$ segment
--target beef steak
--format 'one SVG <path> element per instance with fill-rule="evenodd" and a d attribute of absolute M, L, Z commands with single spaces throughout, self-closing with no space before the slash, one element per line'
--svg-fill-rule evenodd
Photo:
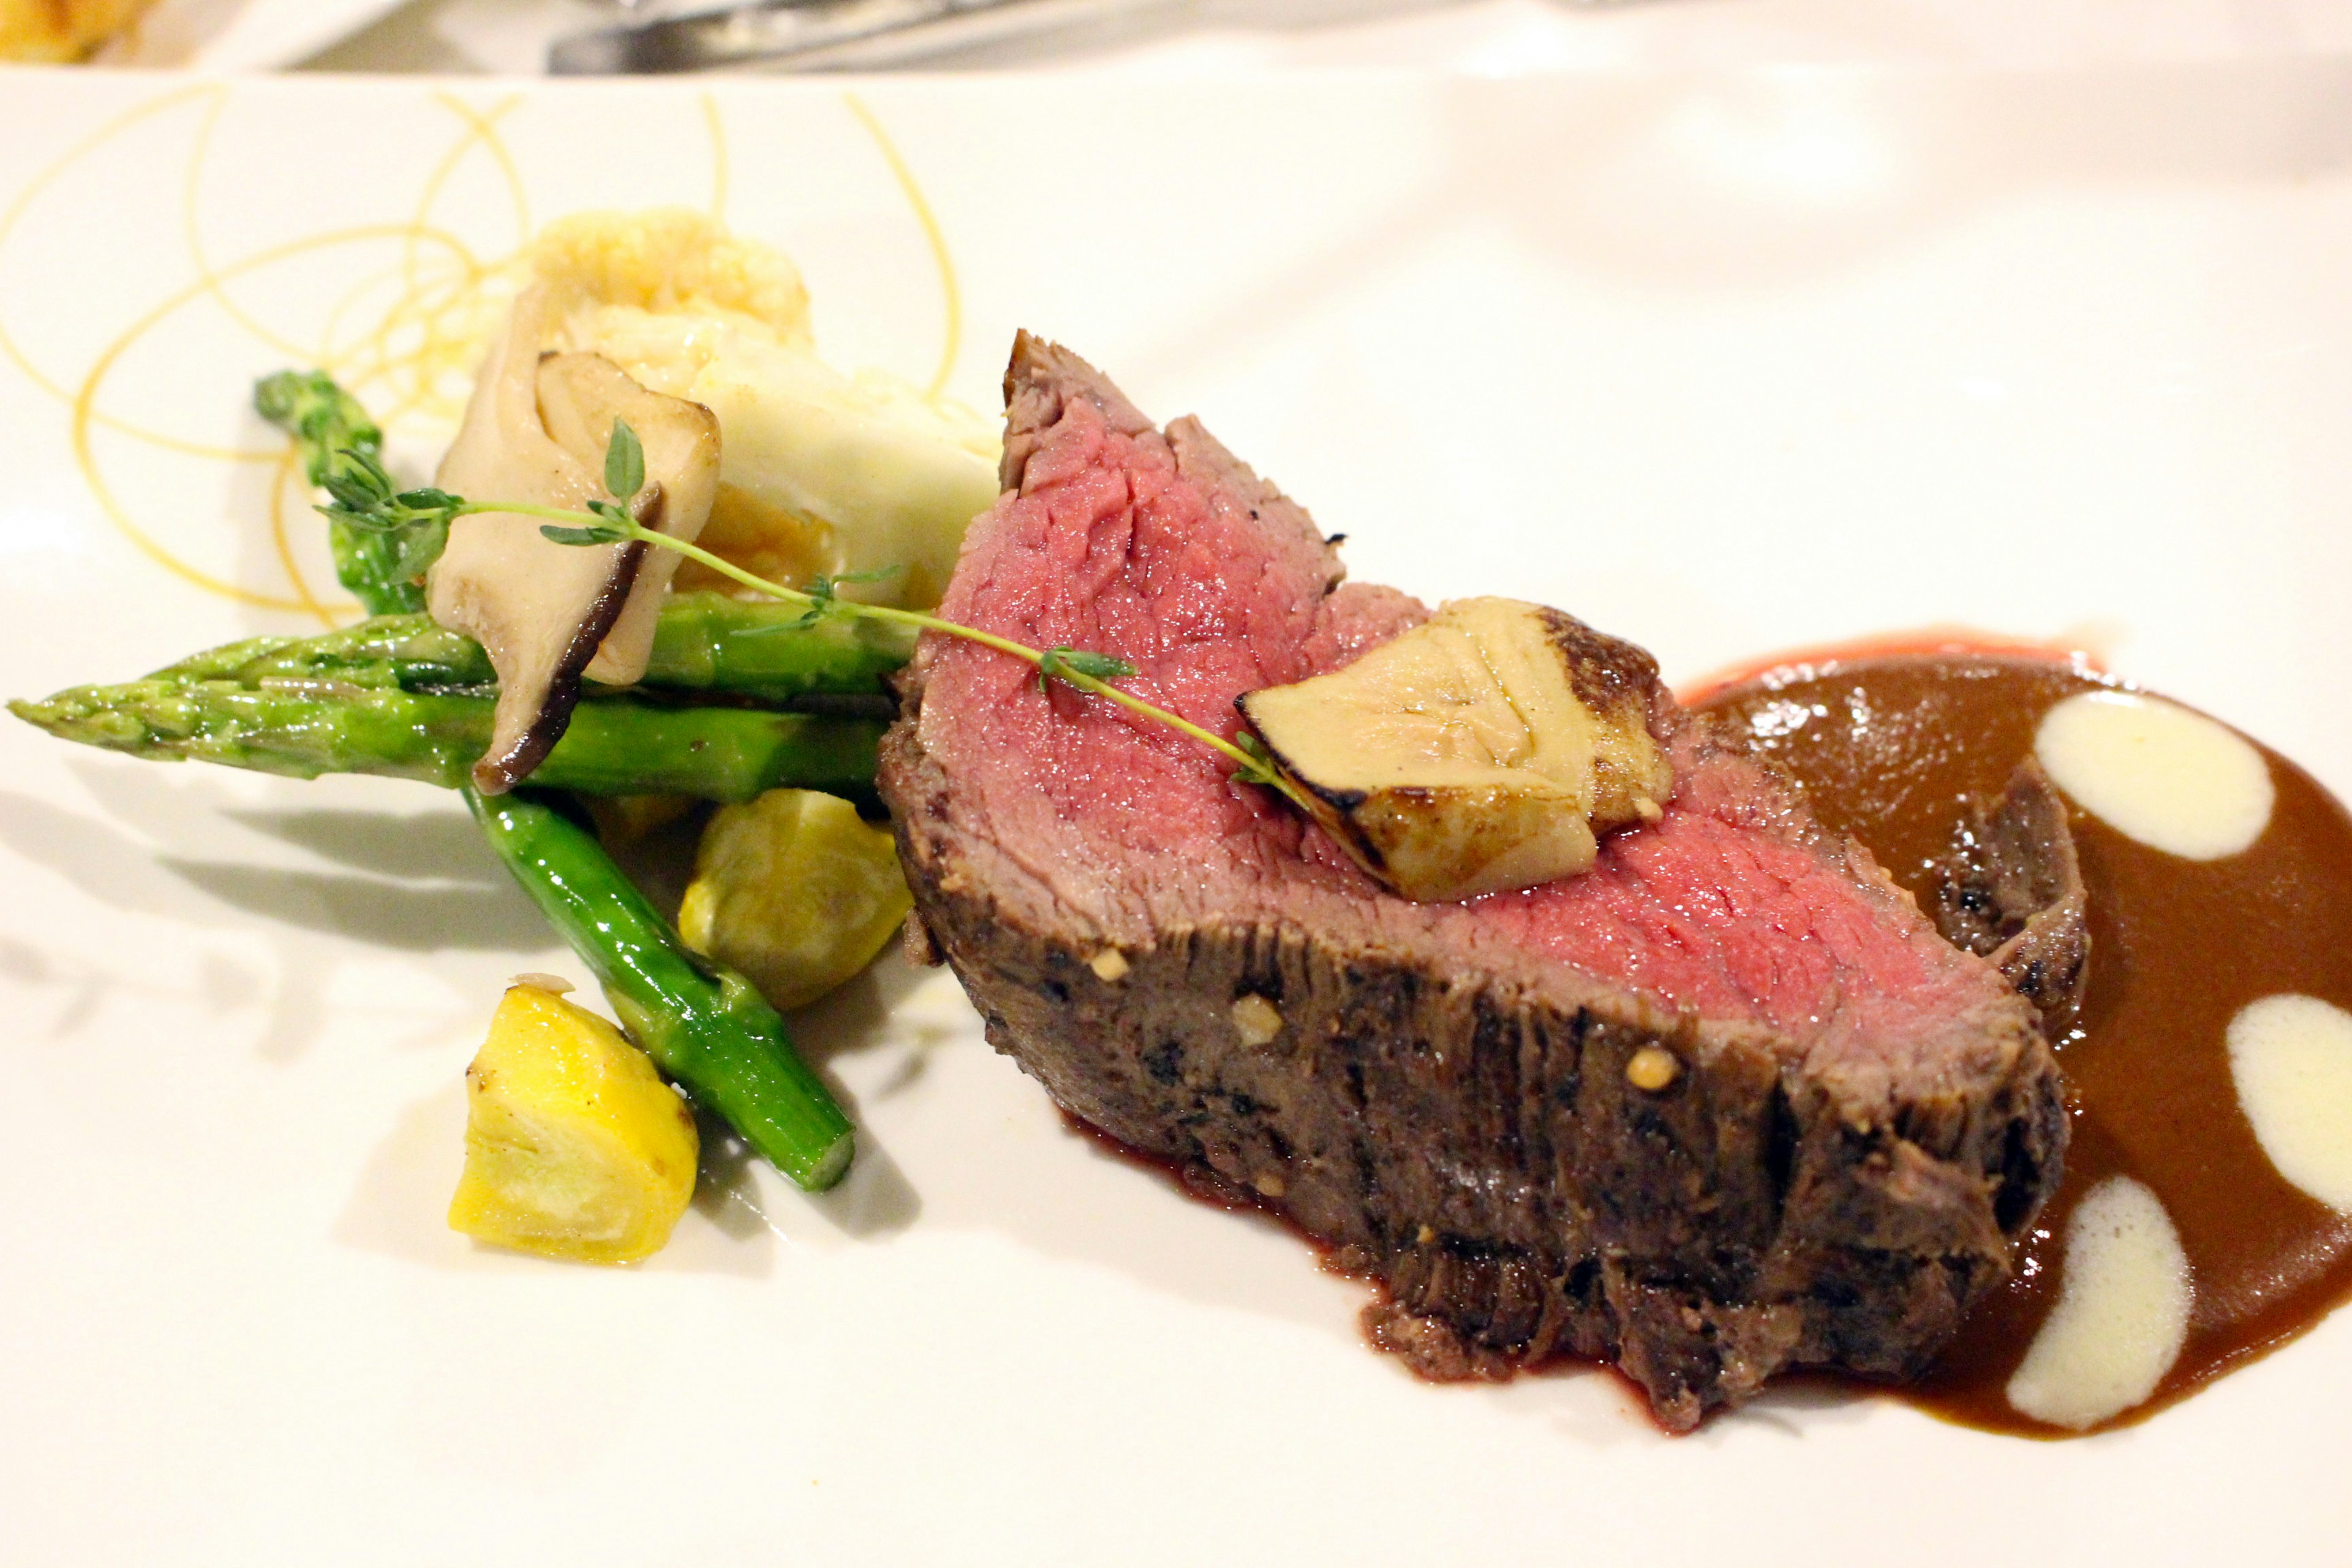
<path fill-rule="evenodd" d="M 923 926 L 984 1017 L 988 1035 L 1074 1115 L 1213 1186 L 1275 1206 L 1385 1287 L 1367 1322 L 1376 1342 L 1435 1377 L 1492 1376 L 1563 1355 L 1614 1361 L 1676 1430 L 1801 1364 L 1897 1379 L 1921 1370 L 1974 1299 L 2009 1273 L 2011 1242 L 2057 1181 L 2065 1131 L 2054 1062 L 2028 1006 L 1989 964 L 1949 945 L 1859 847 L 1823 833 L 1766 773 L 1713 746 L 1656 686 L 1647 656 L 1616 643 L 1611 658 L 1638 661 L 1679 778 L 1664 821 L 1610 838 L 1590 874 L 1458 905 L 1409 903 L 1380 889 L 1317 830 L 1197 743 L 964 640 L 928 636 L 908 673 L 880 772 Z M 1084 361 L 1024 334 L 1008 374 L 1003 496 L 970 531 L 943 614 L 1030 644 L 1106 650 L 1139 668 L 1127 689 L 1223 734 L 1236 729 L 1235 696 L 1330 669 L 1427 614 L 1395 591 L 1344 584 L 1338 559 L 1307 515 L 1186 418 L 1160 432 Z"/>

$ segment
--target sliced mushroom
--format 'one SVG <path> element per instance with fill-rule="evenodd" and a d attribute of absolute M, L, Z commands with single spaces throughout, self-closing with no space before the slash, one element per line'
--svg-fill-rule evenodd
<path fill-rule="evenodd" d="M 1658 817 L 1674 784 L 1673 771 L 1650 727 L 1659 689 L 1650 656 L 1550 608 L 1494 597 L 1448 603 L 1431 619 L 1337 671 L 1299 683 L 1245 694 L 1238 703 L 1278 767 L 1307 795 L 1315 817 L 1369 873 L 1410 900 L 1458 900 L 1580 873 L 1594 864 L 1600 832 Z"/>
<path fill-rule="evenodd" d="M 719 425 L 709 410 L 697 404 L 649 391 L 599 353 L 572 353 L 544 356 L 538 370 L 538 395 L 541 417 L 548 433 L 601 479 L 604 454 L 615 418 L 626 420 L 644 446 L 648 499 L 638 510 L 641 524 L 690 542 L 698 537 L 712 510 L 719 485 L 720 455 Z M 626 603 L 584 673 L 588 679 L 609 685 L 631 685 L 645 676 L 662 599 L 683 558 L 668 551 L 650 551 L 640 563 Z"/>
<path fill-rule="evenodd" d="M 502 793 L 530 773 L 565 729 L 583 676 L 612 685 L 641 679 L 675 556 L 637 543 L 582 547 L 557 544 L 541 535 L 543 520 L 514 513 L 483 513 L 458 519 L 428 579 L 428 608 L 438 624 L 473 635 L 488 651 L 500 684 L 491 746 L 474 769 L 475 784 L 488 794 Z M 577 510 L 603 494 L 603 455 L 615 419 L 625 417 L 645 446 L 647 484 L 633 505 L 643 524 L 690 541 L 701 531 L 716 490 L 719 451 L 718 422 L 698 405 L 649 392 L 599 355 L 540 353 L 552 325 L 546 295 L 535 289 L 518 300 L 506 333 L 490 353 L 459 431 L 438 472 L 440 487 L 466 497 Z"/>

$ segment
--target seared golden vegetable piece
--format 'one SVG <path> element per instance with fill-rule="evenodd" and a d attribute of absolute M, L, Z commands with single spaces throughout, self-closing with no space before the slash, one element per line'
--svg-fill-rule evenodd
<path fill-rule="evenodd" d="M 1648 655 L 1546 607 L 1496 597 L 1447 603 L 1431 620 L 1326 676 L 1244 695 L 1239 704 L 1277 767 L 1307 795 L 1314 816 L 1369 873 L 1410 899 L 1426 901 L 1466 899 L 1586 871 L 1596 859 L 1598 832 L 1660 816 L 1674 773 L 1649 728 L 1657 672 Z"/>
<path fill-rule="evenodd" d="M 481 1050 L 467 1071 L 469 1106 L 466 1164 L 447 1216 L 453 1228 L 478 1239 L 551 1258 L 608 1264 L 638 1261 L 661 1248 L 693 1195 L 699 1141 L 686 1102 L 661 1079 L 649 1058 L 608 1022 L 536 984 L 517 983 L 507 991 Z"/>
<path fill-rule="evenodd" d="M 677 924 L 686 944 L 741 972 L 781 1010 L 807 1005 L 853 976 L 871 962 L 912 906 L 888 831 L 865 823 L 845 799 L 813 791 L 778 788 L 748 804 L 725 806 L 713 816 L 699 844 L 694 878 L 684 896 Z"/>

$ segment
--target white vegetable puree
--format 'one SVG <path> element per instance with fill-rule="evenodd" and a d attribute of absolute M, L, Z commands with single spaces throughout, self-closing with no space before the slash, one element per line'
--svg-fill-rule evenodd
<path fill-rule="evenodd" d="M 2227 1039 L 2231 1074 L 2242 1107 L 2263 1151 L 2284 1180 L 2339 1213 L 2352 1213 L 2352 1014 L 2320 998 L 2293 994 L 2268 996 L 2244 1006 L 2228 1026 Z"/>
<path fill-rule="evenodd" d="M 2135 692 L 2095 689 L 2059 701 L 2044 717 L 2035 735 L 2034 754 L 2053 782 L 2074 801 L 2132 839 L 2190 860 L 2211 860 L 2242 853 L 2259 838 L 2270 821 L 2275 795 L 2267 763 L 2256 748 L 2221 723 L 2169 702 Z"/>
<path fill-rule="evenodd" d="M 2147 1400 L 2180 1353 L 2186 1336 L 2192 1294 L 2189 1266 L 2173 1223 L 2153 1191 L 2137 1180 L 2116 1175 L 2096 1185 L 2076 1206 L 2068 1226 L 2059 1302 L 2046 1318 L 2006 1390 L 2011 1405 L 2036 1420 L 2073 1429 L 2092 1426 Z"/>

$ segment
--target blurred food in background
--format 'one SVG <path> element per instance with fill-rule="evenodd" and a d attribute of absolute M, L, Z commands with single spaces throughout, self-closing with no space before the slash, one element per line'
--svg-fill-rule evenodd
<path fill-rule="evenodd" d="M 151 5 L 153 0 L 0 0 L 0 62 L 69 62 L 82 59 L 105 42 L 129 28 Z"/>

